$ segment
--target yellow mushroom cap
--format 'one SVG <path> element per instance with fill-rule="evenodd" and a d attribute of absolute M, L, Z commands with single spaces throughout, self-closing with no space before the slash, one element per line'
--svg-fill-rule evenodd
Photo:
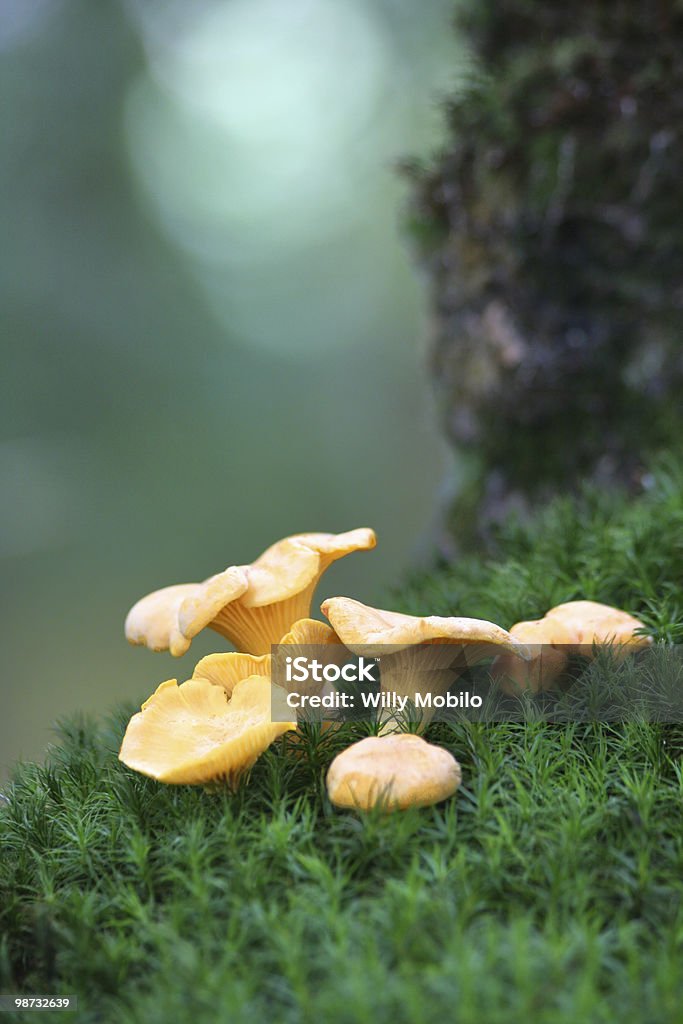
<path fill-rule="evenodd" d="M 223 780 L 233 785 L 239 777 L 278 736 L 295 727 L 295 722 L 271 722 L 271 689 L 269 680 L 259 676 L 252 676 L 238 681 L 229 697 L 225 689 L 204 679 L 192 679 L 179 686 L 176 680 L 169 680 L 161 684 L 139 712 L 130 719 L 118 757 L 128 767 L 165 783 L 194 784 Z"/>
<path fill-rule="evenodd" d="M 359 648 L 369 656 L 388 653 L 387 648 L 397 652 L 407 647 L 439 640 L 451 643 L 500 647 L 514 651 L 521 657 L 529 657 L 524 644 L 498 625 L 484 620 L 460 617 L 442 617 L 436 616 L 420 617 L 369 607 L 356 600 L 345 597 L 334 597 L 325 601 L 321 608 L 343 643 L 351 650 L 357 652 Z"/>
<path fill-rule="evenodd" d="M 527 666 L 507 654 L 496 659 L 493 672 L 503 679 L 502 686 L 508 693 L 521 687 L 537 692 L 549 688 L 566 667 L 570 653 L 592 656 L 593 644 L 614 644 L 620 647 L 639 648 L 648 646 L 652 641 L 651 637 L 635 634 L 635 630 L 643 628 L 643 623 L 628 613 L 610 606 L 591 601 L 580 600 L 561 604 L 547 612 L 542 619 L 517 623 L 510 629 L 510 633 L 526 644 L 531 654 L 531 661 Z"/>
<path fill-rule="evenodd" d="M 418 735 L 401 733 L 363 739 L 342 751 L 331 763 L 327 776 L 327 788 L 331 802 L 340 807 L 366 810 L 379 804 L 389 810 L 404 809 L 410 806 L 425 806 L 444 800 L 455 792 L 461 781 L 460 766 L 453 756 L 443 748 L 428 743 Z"/>
<path fill-rule="evenodd" d="M 185 598 L 194 592 L 196 584 L 179 584 L 155 591 L 140 599 L 128 612 L 125 623 L 125 636 L 132 645 L 145 645 L 155 651 L 162 651 L 172 647 L 180 656 L 189 646 L 189 642 L 180 633 L 177 624 L 178 611 Z"/>
<path fill-rule="evenodd" d="M 178 610 L 178 625 L 183 635 L 190 640 L 209 624 L 225 605 L 245 594 L 249 586 L 248 574 L 244 566 L 232 566 L 195 586 L 193 593 L 186 596 Z"/>
<path fill-rule="evenodd" d="M 242 602 L 245 607 L 260 607 L 291 598 L 317 582 L 323 571 L 333 562 L 354 551 L 373 549 L 376 545 L 376 536 L 370 528 L 361 528 L 339 534 L 305 533 L 286 538 L 271 546 L 250 566 L 246 567 L 249 580 L 248 590 Z"/>
<path fill-rule="evenodd" d="M 132 645 L 144 645 L 156 651 L 169 649 L 174 656 L 182 656 L 189 648 L 192 640 L 219 612 L 223 607 L 246 591 L 249 582 L 242 568 L 231 567 L 201 583 L 178 584 L 155 591 L 140 599 L 131 609 L 126 617 L 125 636 Z"/>
<path fill-rule="evenodd" d="M 192 679 L 204 679 L 215 685 L 222 687 L 230 697 L 237 683 L 248 677 L 259 676 L 270 680 L 271 674 L 271 655 L 256 656 L 239 652 L 226 652 L 208 655 L 201 659 L 195 667 Z"/>
<path fill-rule="evenodd" d="M 349 653 L 329 624 L 308 618 L 296 621 L 289 632 L 282 637 L 273 657 L 272 676 L 281 685 L 285 675 L 285 660 L 300 657 L 320 656 L 326 664 L 342 665 L 349 657 Z M 309 680 L 306 691 L 311 694 L 323 692 L 324 682 L 315 683 Z M 295 687 L 285 684 L 285 688 L 291 692 Z"/>
<path fill-rule="evenodd" d="M 643 628 L 644 624 L 632 615 L 619 609 L 593 601 L 579 600 L 558 605 L 546 613 L 545 619 L 553 624 L 553 629 L 563 627 L 569 636 L 570 649 L 575 653 L 589 653 L 588 649 L 594 644 L 612 644 L 645 647 L 652 643 L 651 636 L 635 635 L 635 631 Z"/>
<path fill-rule="evenodd" d="M 309 646 L 324 646 L 341 645 L 341 640 L 329 625 L 318 620 L 307 618 L 303 618 L 294 623 L 290 631 L 281 638 L 280 643 L 286 645 Z"/>
<path fill-rule="evenodd" d="M 338 636 L 328 624 L 309 618 L 303 618 L 294 623 L 291 630 L 281 638 L 272 658 L 272 677 L 282 688 L 283 692 L 278 695 L 280 700 L 285 701 L 288 693 L 297 692 L 296 684 L 286 681 L 286 660 L 301 657 L 319 657 L 327 664 L 343 665 L 349 657 L 349 652 L 342 644 Z M 306 686 L 306 694 L 321 696 L 331 684 L 309 680 Z M 329 720 L 322 720 L 322 729 L 326 730 L 336 723 Z M 282 713 L 283 717 L 288 717 L 283 706 Z"/>
<path fill-rule="evenodd" d="M 308 616 L 313 593 L 320 577 L 332 562 L 354 551 L 371 549 L 377 544 L 374 532 L 366 527 L 340 534 L 308 533 L 285 538 L 270 547 L 250 565 L 232 566 L 200 583 L 175 585 L 152 592 L 136 603 L 127 616 L 125 628 L 126 638 L 133 644 L 144 644 L 154 650 L 170 650 L 173 655 L 180 656 L 187 651 L 193 638 L 208 625 L 231 641 L 239 650 L 258 655 L 267 653 L 298 620 Z"/>

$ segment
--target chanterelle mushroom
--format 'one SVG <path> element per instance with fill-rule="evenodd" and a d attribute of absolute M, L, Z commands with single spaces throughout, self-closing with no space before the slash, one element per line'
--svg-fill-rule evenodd
<path fill-rule="evenodd" d="M 515 693 L 522 689 L 528 689 L 535 693 L 548 689 L 563 672 L 568 662 L 568 646 L 571 640 L 571 633 L 559 622 L 554 623 L 547 619 L 518 622 L 510 628 L 510 633 L 527 646 L 531 658 L 527 663 L 507 652 L 497 657 L 492 668 L 492 674 L 501 681 L 501 688 L 509 693 Z"/>
<path fill-rule="evenodd" d="M 447 750 L 428 743 L 418 735 L 402 733 L 364 739 L 343 750 L 331 763 L 327 776 L 327 788 L 331 802 L 340 807 L 366 810 L 379 804 L 387 810 L 403 809 L 412 806 L 425 806 L 444 800 L 455 792 L 461 781 L 460 765 Z"/>
<path fill-rule="evenodd" d="M 257 676 L 267 679 L 271 679 L 271 655 L 256 656 L 237 652 L 224 652 L 208 655 L 201 659 L 195 667 L 192 679 L 204 679 L 215 685 L 222 687 L 230 697 L 237 684 L 244 679 Z"/>
<path fill-rule="evenodd" d="M 547 612 L 542 619 L 517 623 L 511 627 L 510 633 L 527 644 L 531 653 L 531 661 L 526 665 L 505 653 L 495 660 L 494 674 L 501 678 L 503 688 L 509 692 L 521 688 L 527 688 L 535 692 L 548 689 L 565 669 L 570 653 L 592 657 L 594 645 L 614 644 L 616 656 L 622 656 L 629 649 L 647 647 L 652 641 L 650 637 L 636 633 L 644 624 L 628 613 L 610 606 L 591 601 L 580 600 L 561 604 Z"/>
<path fill-rule="evenodd" d="M 344 644 L 352 650 L 362 647 L 363 652 L 371 656 L 380 655 L 390 647 L 395 651 L 419 644 L 435 641 L 450 641 L 457 644 L 500 646 L 517 651 L 524 656 L 524 646 L 501 627 L 485 620 L 461 617 L 416 616 L 370 607 L 354 599 L 343 597 L 334 597 L 323 602 L 321 609 Z"/>
<path fill-rule="evenodd" d="M 525 645 L 501 627 L 485 620 L 459 617 L 418 617 L 370 607 L 347 597 L 335 597 L 325 601 L 321 607 L 344 645 L 355 653 L 380 659 L 380 684 L 382 692 L 407 698 L 417 705 L 416 694 L 442 696 L 461 672 L 467 667 L 502 650 L 513 652 L 522 658 L 529 657 Z M 421 715 L 422 726 L 426 725 L 433 715 L 434 707 L 426 706 Z M 463 649 L 454 652 L 454 644 Z"/>
<path fill-rule="evenodd" d="M 331 647 L 341 646 L 340 639 L 329 625 L 318 620 L 305 618 L 294 623 L 291 629 L 281 638 L 280 643 L 294 646 L 297 650 L 301 647 L 305 648 L 310 646 Z M 291 655 L 297 654 L 295 649 Z"/>
<path fill-rule="evenodd" d="M 326 665 L 343 665 L 350 657 L 349 651 L 342 644 L 339 637 L 328 624 L 308 618 L 296 621 L 289 632 L 283 636 L 275 650 L 272 661 L 272 678 L 283 690 L 285 695 L 280 698 L 286 700 L 286 694 L 301 693 L 300 684 L 287 679 L 286 662 L 293 663 L 299 658 L 313 659 L 318 658 Z M 316 680 L 308 679 L 303 690 L 307 696 L 321 696 L 329 686 L 323 679 Z M 325 730 L 332 725 L 332 721 L 323 720 L 322 725 Z M 279 702 L 277 714 L 281 713 Z"/>
<path fill-rule="evenodd" d="M 290 631 L 282 637 L 273 659 L 273 677 L 287 692 L 296 692 L 297 685 L 286 682 L 285 659 L 293 661 L 301 657 L 314 658 L 319 654 L 325 664 L 343 664 L 350 656 L 348 651 L 342 644 L 339 637 L 330 626 L 317 620 L 306 618 L 296 622 Z M 317 682 L 309 680 L 306 685 L 306 693 L 311 694 L 321 694 L 324 688 L 323 680 Z"/>
<path fill-rule="evenodd" d="M 238 682 L 245 677 L 257 675 L 270 679 L 272 675 L 272 662 L 271 653 L 259 656 L 238 652 L 222 652 L 207 655 L 197 663 L 193 673 L 193 678 L 203 678 L 222 687 L 230 695 Z M 295 656 L 301 648 L 305 649 L 310 645 L 325 647 L 336 645 L 343 651 L 338 637 L 328 625 L 317 620 L 305 619 L 297 621 L 289 632 L 278 642 L 291 648 L 291 656 Z"/>
<path fill-rule="evenodd" d="M 207 626 L 229 639 L 238 650 L 254 654 L 264 654 L 286 634 L 297 620 L 308 617 L 313 593 L 321 576 L 332 562 L 354 551 L 372 549 L 377 543 L 372 529 L 362 528 L 341 534 L 306 533 L 288 537 L 271 546 L 250 565 L 232 566 L 201 583 L 170 586 L 146 595 L 133 606 L 126 619 L 125 634 L 131 644 L 143 644 L 156 651 L 169 649 L 172 655 L 180 656 L 189 649 L 192 639 Z"/>
<path fill-rule="evenodd" d="M 545 620 L 562 627 L 570 635 L 569 646 L 572 653 L 579 653 L 590 655 L 593 645 L 610 644 L 618 647 L 641 648 L 649 646 L 652 642 L 652 638 L 635 632 L 644 629 L 644 624 L 629 613 L 611 606 L 588 600 L 579 600 L 558 605 L 546 613 Z"/>
<path fill-rule="evenodd" d="M 231 691 L 204 678 L 194 678 L 180 685 L 174 679 L 163 682 L 130 721 L 118 757 L 128 767 L 165 783 L 194 784 L 223 781 L 232 786 L 239 777 L 278 736 L 296 727 L 296 722 L 272 722 L 271 717 L 271 681 L 263 676 L 252 675 L 233 684 Z"/>

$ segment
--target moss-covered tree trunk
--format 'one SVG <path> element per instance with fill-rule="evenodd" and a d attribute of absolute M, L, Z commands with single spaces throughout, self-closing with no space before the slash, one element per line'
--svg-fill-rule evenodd
<path fill-rule="evenodd" d="M 572 5 L 545 0 L 471 0 L 460 6 L 459 27 L 471 41 L 477 65 L 469 87 L 448 105 L 448 145 L 430 167 L 413 167 L 417 229 L 433 285 L 435 324 L 433 367 L 448 434 L 461 452 L 472 456 L 472 474 L 459 502 L 460 521 L 476 514 L 479 522 L 589 477 L 639 486 L 653 450 L 672 441 L 680 431 L 683 408 L 683 3 L 668 0 L 647 6 L 635 0 L 580 0 Z"/>

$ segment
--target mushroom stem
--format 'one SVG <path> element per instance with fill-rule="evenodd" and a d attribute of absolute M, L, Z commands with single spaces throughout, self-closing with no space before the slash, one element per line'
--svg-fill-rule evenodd
<path fill-rule="evenodd" d="M 210 623 L 210 628 L 229 640 L 237 649 L 255 655 L 270 653 L 272 644 L 289 632 L 293 622 L 308 616 L 313 593 L 317 582 L 317 578 L 309 587 L 285 601 L 278 602 L 258 607 L 246 607 L 239 600 L 226 605 Z"/>
<path fill-rule="evenodd" d="M 436 709 L 433 703 L 433 697 L 445 696 L 453 683 L 467 667 L 467 656 L 461 644 L 435 641 L 407 648 L 382 656 L 380 660 L 380 692 L 408 699 L 416 709 L 420 732 L 425 729 L 434 716 Z M 380 734 L 384 735 L 401 729 L 401 725 L 394 712 L 384 708 L 379 715 L 382 725 Z M 417 696 L 431 695 L 432 703 L 424 707 L 419 707 Z"/>

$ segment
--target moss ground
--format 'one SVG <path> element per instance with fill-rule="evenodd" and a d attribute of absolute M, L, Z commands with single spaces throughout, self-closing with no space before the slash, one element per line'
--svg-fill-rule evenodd
<path fill-rule="evenodd" d="M 683 1012 L 683 727 L 651 724 L 433 724 L 428 737 L 451 749 L 463 766 L 463 786 L 455 798 L 435 808 L 391 816 L 338 813 L 325 800 L 324 771 L 335 751 L 368 726 L 346 725 L 344 734 L 306 733 L 302 756 L 294 756 L 289 736 L 270 748 L 237 794 L 160 786 L 121 767 L 115 756 L 130 708 L 122 708 L 105 723 L 64 722 L 46 765 L 20 764 L 0 809 L 0 989 L 6 991 L 79 994 L 79 1022 L 174 1022 L 425 1022 L 571 1024 L 681 1022 Z M 610 601 L 643 616 L 661 641 L 683 639 L 683 476 L 663 466 L 651 491 L 636 503 L 591 492 L 578 504 L 557 502 L 531 526 L 512 526 L 499 536 L 495 560 L 471 557 L 410 580 L 393 602 L 408 611 L 481 615 L 505 624 L 541 613 L 552 604 L 579 596 Z"/>

